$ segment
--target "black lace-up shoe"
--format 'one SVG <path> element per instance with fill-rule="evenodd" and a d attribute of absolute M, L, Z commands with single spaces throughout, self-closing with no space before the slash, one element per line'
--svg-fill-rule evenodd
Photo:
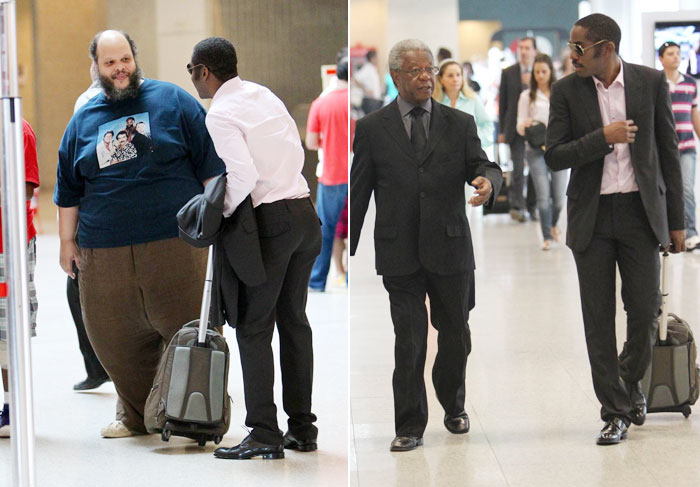
<path fill-rule="evenodd" d="M 249 435 L 238 445 L 228 448 L 219 448 L 214 451 L 214 456 L 218 458 L 231 459 L 249 459 L 257 456 L 261 456 L 265 459 L 284 459 L 284 453 L 283 445 L 265 444 L 254 439 Z"/>
<path fill-rule="evenodd" d="M 627 437 L 628 425 L 620 418 L 614 418 L 607 421 L 597 437 L 596 443 L 599 445 L 608 445 L 617 444 Z"/>

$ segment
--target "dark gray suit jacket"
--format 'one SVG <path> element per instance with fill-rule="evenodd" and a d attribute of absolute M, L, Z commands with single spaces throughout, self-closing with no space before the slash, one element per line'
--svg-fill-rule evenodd
<path fill-rule="evenodd" d="M 674 118 L 671 108 L 669 90 L 664 73 L 642 66 L 623 62 L 627 119 L 632 120 L 638 127 L 635 142 L 630 145 L 631 158 L 635 176 L 647 217 L 656 237 L 661 245 L 666 246 L 670 240 L 669 230 L 685 229 L 682 184 Z M 550 114 L 547 132 L 545 160 L 552 170 L 572 168 L 567 194 L 568 200 L 568 214 L 567 245 L 575 251 L 584 251 L 592 239 L 598 207 L 603 169 L 604 157 L 613 150 L 605 140 L 595 84 L 592 78 L 580 78 L 574 73 L 553 84 L 550 101 Z"/>
<path fill-rule="evenodd" d="M 522 88 L 521 71 L 519 62 L 503 70 L 499 90 L 499 132 L 504 134 L 508 144 L 512 143 L 519 135 L 516 130 L 518 104 Z"/>
<path fill-rule="evenodd" d="M 431 121 L 428 138 L 428 146 L 420 160 L 416 157 L 400 115 L 397 100 L 357 122 L 350 182 L 350 253 L 354 255 L 371 195 L 374 193 L 376 205 L 375 242 L 376 266 L 378 274 L 388 276 L 408 275 L 422 268 L 439 275 L 448 275 L 473 270 L 474 262 L 470 230 L 465 211 L 465 197 L 464 184 L 481 175 L 489 179 L 493 187 L 492 202 L 502 183 L 501 168 L 488 160 L 481 147 L 473 117 L 467 114 L 432 101 Z"/>

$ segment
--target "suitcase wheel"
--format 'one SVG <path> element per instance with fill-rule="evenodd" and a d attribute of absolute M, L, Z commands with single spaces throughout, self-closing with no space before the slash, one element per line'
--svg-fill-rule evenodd
<path fill-rule="evenodd" d="M 198 439 L 198 445 L 201 446 L 206 446 L 207 436 L 203 434 L 204 435 L 200 435 Z"/>
<path fill-rule="evenodd" d="M 222 437 L 220 436 L 215 436 L 213 440 L 215 444 L 216 445 L 220 444 L 221 440 L 222 442 Z"/>
<path fill-rule="evenodd" d="M 162 432 L 161 437 L 162 441 L 168 442 L 171 436 L 171 430 L 167 429 L 164 429 Z"/>
<path fill-rule="evenodd" d="M 685 405 L 682 411 L 682 413 L 686 419 L 687 418 L 690 416 L 690 415 L 692 411 L 690 406 L 689 405 Z"/>

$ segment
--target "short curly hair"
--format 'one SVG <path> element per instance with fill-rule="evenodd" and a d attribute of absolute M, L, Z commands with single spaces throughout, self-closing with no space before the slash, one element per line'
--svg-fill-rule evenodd
<path fill-rule="evenodd" d="M 191 61 L 194 66 L 200 64 L 205 65 L 216 78 L 223 82 L 238 76 L 237 65 L 237 57 L 235 49 L 232 43 L 226 39 L 219 37 L 211 37 L 201 41 L 194 46 Z"/>
<path fill-rule="evenodd" d="M 612 18 L 600 13 L 594 13 L 582 18 L 577 21 L 574 25 L 587 29 L 585 36 L 588 41 L 597 42 L 603 40 L 607 40 L 613 42 L 615 47 L 615 51 L 619 54 L 619 48 L 621 37 L 621 31 L 619 26 Z M 595 46 L 596 54 L 601 50 L 602 46 Z"/>
<path fill-rule="evenodd" d="M 422 41 L 415 39 L 407 39 L 398 42 L 390 50 L 388 58 L 388 62 L 390 70 L 400 70 L 402 67 L 402 56 L 404 52 L 411 51 L 419 51 L 428 53 L 432 61 L 434 59 L 430 48 Z"/>

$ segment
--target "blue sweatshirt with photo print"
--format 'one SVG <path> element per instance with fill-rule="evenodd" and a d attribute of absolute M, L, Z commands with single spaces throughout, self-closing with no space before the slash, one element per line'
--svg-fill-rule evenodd
<path fill-rule="evenodd" d="M 223 173 L 226 167 L 217 155 L 205 125 L 206 111 L 190 94 L 173 84 L 145 78 L 136 98 L 115 102 L 108 101 L 102 93 L 94 97 L 74 114 L 65 131 L 59 148 L 57 178 L 53 199 L 58 207 L 79 207 L 79 239 L 81 248 L 103 248 L 125 246 L 176 237 L 178 233 L 176 213 L 191 197 L 203 191 L 202 181 Z"/>

